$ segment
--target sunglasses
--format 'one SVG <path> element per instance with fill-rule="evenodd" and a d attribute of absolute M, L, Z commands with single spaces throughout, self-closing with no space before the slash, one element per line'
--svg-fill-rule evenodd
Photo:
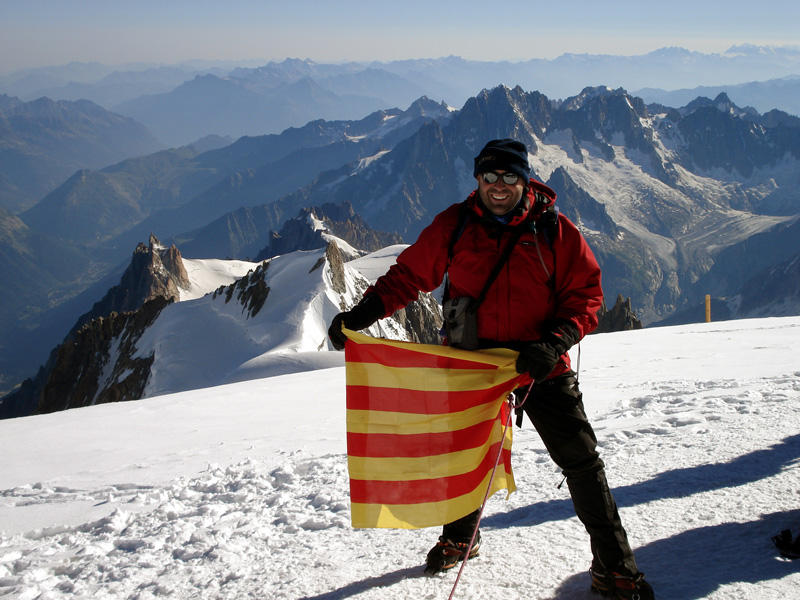
<path fill-rule="evenodd" d="M 503 182 L 508 185 L 513 185 L 517 183 L 520 177 L 517 174 L 509 172 L 502 174 L 502 176 L 497 173 L 489 171 L 481 174 L 481 176 L 485 182 L 489 184 L 493 184 L 497 182 L 500 177 L 502 177 Z"/>

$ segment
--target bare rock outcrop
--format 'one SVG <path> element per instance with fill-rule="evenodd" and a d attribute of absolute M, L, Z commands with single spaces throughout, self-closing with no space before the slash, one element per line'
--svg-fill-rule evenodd
<path fill-rule="evenodd" d="M 592 333 L 604 333 L 642 329 L 643 325 L 636 316 L 632 308 L 630 298 L 624 299 L 620 293 L 612 309 L 608 310 L 604 301 L 602 306 L 598 314 L 599 323 L 597 329 Z"/>

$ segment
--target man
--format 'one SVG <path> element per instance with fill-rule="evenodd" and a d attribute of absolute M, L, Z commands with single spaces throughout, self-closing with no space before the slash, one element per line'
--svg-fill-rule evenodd
<path fill-rule="evenodd" d="M 328 333 L 335 348 L 344 348 L 343 325 L 352 330 L 364 329 L 417 298 L 418 291 L 434 291 L 447 275 L 448 298 L 478 298 L 496 265 L 502 264 L 477 310 L 477 335 L 479 348 L 506 347 L 519 351 L 516 371 L 529 374 L 535 383 L 523 408 L 566 478 L 576 512 L 590 536 L 593 559 L 590 571 L 593 590 L 611 598 L 648 600 L 654 598 L 653 590 L 639 571 L 606 480 L 603 463 L 596 449 L 596 437 L 583 409 L 582 396 L 566 351 L 597 326 L 596 312 L 603 302 L 599 267 L 586 242 L 573 223 L 554 210 L 555 193 L 545 185 L 529 178 L 528 149 L 520 142 L 510 139 L 490 140 L 473 161 L 477 188 L 463 203 L 451 206 L 435 217 L 416 242 L 403 251 L 389 271 L 375 282 L 352 310 L 336 315 Z M 478 524 L 478 511 L 443 526 L 442 536 L 427 555 L 427 573 L 449 570 L 462 560 Z M 469 558 L 477 555 L 481 537 L 477 532 Z M 513 244 L 506 259 L 502 255 L 508 244 Z"/>

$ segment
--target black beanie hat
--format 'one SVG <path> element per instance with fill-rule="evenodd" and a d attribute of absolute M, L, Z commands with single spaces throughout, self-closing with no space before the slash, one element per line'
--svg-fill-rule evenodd
<path fill-rule="evenodd" d="M 527 158 L 528 154 L 526 146 L 518 141 L 509 138 L 489 141 L 474 160 L 474 167 L 473 176 L 477 177 L 482 173 L 498 169 L 515 173 L 523 179 L 525 184 L 529 183 L 530 166 Z"/>

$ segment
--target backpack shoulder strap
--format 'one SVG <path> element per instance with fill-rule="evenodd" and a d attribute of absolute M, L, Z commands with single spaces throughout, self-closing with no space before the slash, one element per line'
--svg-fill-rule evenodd
<path fill-rule="evenodd" d="M 558 218 L 559 212 L 557 207 L 551 205 L 531 224 L 534 233 L 542 233 L 551 251 L 553 251 L 553 245 L 558 233 Z M 555 274 L 549 270 L 542 254 L 539 244 L 537 243 L 536 247 L 538 252 L 540 262 L 543 269 L 547 276 L 551 286 L 555 286 Z"/>
<path fill-rule="evenodd" d="M 511 237 L 508 241 L 502 253 L 489 276 L 479 296 L 476 300 L 475 307 L 480 306 L 485 299 L 488 291 L 507 261 L 515 245 L 523 233 L 525 228 L 522 226 L 517 226 L 514 231 Z"/>
<path fill-rule="evenodd" d="M 448 246 L 447 267 L 448 271 L 453 257 L 455 245 L 461 236 L 470 218 L 471 212 L 465 200 L 459 206 L 459 216 L 456 226 L 453 231 Z M 443 301 L 449 300 L 449 276 L 446 270 L 445 275 L 443 293 Z"/>
<path fill-rule="evenodd" d="M 454 247 L 460 238 L 470 218 L 471 211 L 470 211 L 466 201 L 464 201 L 459 206 L 459 217 L 455 228 L 452 233 L 448 248 L 448 268 L 452 259 L 454 251 Z"/>
<path fill-rule="evenodd" d="M 557 235 L 559 210 L 554 204 L 545 209 L 543 212 L 534 223 L 535 232 L 542 232 L 548 244 L 552 249 L 554 241 Z"/>

